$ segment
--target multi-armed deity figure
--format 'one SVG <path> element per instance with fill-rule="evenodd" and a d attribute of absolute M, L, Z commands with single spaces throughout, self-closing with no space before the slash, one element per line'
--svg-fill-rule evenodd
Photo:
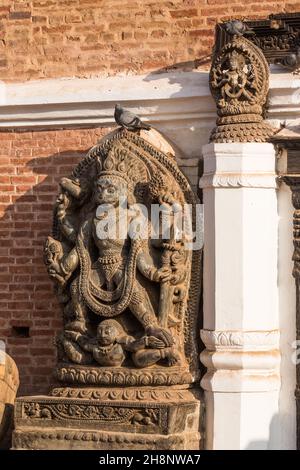
<path fill-rule="evenodd" d="M 199 381 L 199 360 L 198 339 L 199 325 L 198 304 L 201 287 L 201 249 L 192 238 L 196 228 L 196 199 L 187 180 L 178 167 L 176 157 L 181 154 L 162 135 L 128 111 L 116 105 L 115 120 L 121 126 L 97 143 L 77 165 L 70 176 L 61 179 L 59 194 L 55 203 L 53 231 L 46 241 L 44 256 L 49 275 L 53 281 L 63 314 L 63 327 L 56 337 L 58 363 L 55 372 L 57 381 L 49 396 L 24 397 L 18 400 L 16 414 L 15 448 L 62 449 L 114 449 L 199 449 L 200 400 L 193 384 Z"/>
<path fill-rule="evenodd" d="M 146 368 L 152 365 L 186 367 L 195 360 L 189 354 L 193 347 L 191 323 L 195 326 L 197 301 L 190 303 L 188 298 L 191 281 L 193 251 L 187 246 L 184 228 L 180 236 L 175 236 L 174 211 L 183 211 L 186 204 L 194 205 L 193 195 L 186 180 L 177 167 L 172 150 L 155 130 L 144 130 L 144 139 L 133 130 L 128 131 L 124 125 L 90 150 L 86 157 L 75 169 L 71 177 L 62 179 L 54 217 L 54 234 L 46 241 L 45 258 L 49 275 L 56 281 L 58 294 L 64 310 L 64 330 L 57 338 L 60 362 L 64 364 L 77 364 L 87 366 Z M 163 216 L 170 215 L 169 235 L 163 234 L 160 224 L 158 236 L 153 236 L 152 230 L 155 223 L 151 218 L 153 204 L 162 209 Z M 145 208 L 142 221 L 137 216 L 139 207 Z M 168 146 L 168 153 L 158 150 L 161 145 Z M 152 142 L 156 140 L 158 149 Z"/>
<path fill-rule="evenodd" d="M 216 102 L 218 118 L 211 135 L 211 141 L 220 143 L 225 142 L 266 142 L 274 133 L 274 129 L 264 121 L 264 117 L 268 91 L 269 73 L 269 67 L 262 50 L 246 37 L 254 34 L 245 24 L 238 20 L 234 20 L 225 24 L 225 28 L 228 38 L 224 46 L 220 49 L 215 51 L 210 72 L 210 87 L 212 95 Z"/>

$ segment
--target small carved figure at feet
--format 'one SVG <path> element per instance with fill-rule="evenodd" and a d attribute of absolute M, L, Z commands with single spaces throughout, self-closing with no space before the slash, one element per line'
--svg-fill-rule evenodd
<path fill-rule="evenodd" d="M 66 356 L 70 358 L 73 362 L 80 364 L 90 364 L 92 358 L 102 366 L 109 366 L 114 367 L 121 366 L 126 358 L 126 351 L 132 353 L 132 359 L 134 364 L 138 367 L 147 367 L 152 365 L 165 358 L 169 367 L 180 361 L 180 357 L 173 347 L 166 347 L 164 341 L 154 336 L 143 336 L 138 340 L 127 334 L 120 324 L 116 320 L 110 319 L 101 322 L 98 327 L 96 339 L 79 332 L 71 331 L 66 331 L 61 340 Z"/>

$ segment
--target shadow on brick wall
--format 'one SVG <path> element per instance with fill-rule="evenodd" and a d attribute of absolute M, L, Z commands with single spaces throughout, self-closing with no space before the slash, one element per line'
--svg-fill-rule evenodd
<path fill-rule="evenodd" d="M 2 195 L 1 204 L 6 201 L 13 189 L 12 203 L 6 207 L 4 214 L 0 219 L 0 261 L 1 265 L 0 282 L 0 337 L 5 340 L 8 353 L 14 358 L 20 373 L 20 385 L 19 394 L 47 393 L 50 386 L 53 382 L 53 369 L 56 359 L 54 343 L 54 335 L 62 326 L 61 313 L 43 262 L 43 248 L 46 237 L 52 232 L 52 222 L 53 206 L 59 189 L 58 184 L 61 177 L 69 175 L 75 165 L 85 154 L 87 150 L 81 152 L 68 150 L 44 157 L 32 158 L 24 163 L 21 158 L 17 170 L 19 174 L 10 176 L 11 185 L 1 189 Z"/>

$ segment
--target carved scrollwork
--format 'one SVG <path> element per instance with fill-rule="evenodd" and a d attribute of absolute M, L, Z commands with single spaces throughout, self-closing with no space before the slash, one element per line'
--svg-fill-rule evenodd
<path fill-rule="evenodd" d="M 110 389 L 96 388 L 82 388 L 61 387 L 55 388 L 51 392 L 51 396 L 56 397 L 84 399 L 99 400 L 110 400 L 114 401 L 118 400 L 131 401 L 142 401 L 144 400 L 157 402 L 163 400 L 168 400 L 177 402 L 181 400 L 190 398 L 189 392 L 185 390 L 167 389 L 139 389 L 129 388 L 125 389 L 115 388 Z"/>
<path fill-rule="evenodd" d="M 59 381 L 72 384 L 93 385 L 100 385 L 105 386 L 109 385 L 122 386 L 157 386 L 176 385 L 193 382 L 193 376 L 185 369 L 173 368 L 169 370 L 159 369 L 138 370 L 122 368 L 109 369 L 96 367 L 85 367 L 66 365 L 62 366 L 58 366 L 55 373 Z"/>
<path fill-rule="evenodd" d="M 103 422 L 112 422 L 118 424 L 130 424 L 153 425 L 158 424 L 160 419 L 160 408 L 147 407 L 113 406 L 108 403 L 95 404 L 97 403 L 90 404 L 73 401 L 72 403 L 40 403 L 32 402 L 23 404 L 23 418 L 32 419 L 48 419 L 65 420 L 96 421 L 100 424 Z"/>
<path fill-rule="evenodd" d="M 117 444 L 119 450 L 121 445 L 124 445 L 124 448 L 130 445 L 143 449 L 147 446 L 147 449 L 160 449 L 155 446 L 161 445 L 162 440 L 162 436 L 144 435 L 138 435 L 127 433 L 110 433 L 91 431 L 69 430 L 49 430 L 49 429 L 42 432 L 35 431 L 15 432 L 14 443 L 16 449 L 32 449 L 37 441 L 45 442 L 45 444 L 49 450 L 49 443 L 55 443 L 64 441 L 86 446 L 87 441 L 93 444 L 101 443 L 107 445 Z M 173 436 L 166 436 L 166 448 L 181 449 L 183 438 L 180 436 L 177 435 Z"/>
<path fill-rule="evenodd" d="M 215 174 L 206 174 L 201 177 L 199 184 L 201 188 L 215 187 L 216 188 L 237 188 L 241 187 L 252 188 L 277 188 L 276 174 L 248 174 L 225 174 L 227 173 L 220 174 Z"/>

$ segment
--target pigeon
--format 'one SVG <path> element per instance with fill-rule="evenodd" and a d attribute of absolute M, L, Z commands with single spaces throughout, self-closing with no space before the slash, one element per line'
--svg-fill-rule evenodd
<path fill-rule="evenodd" d="M 247 25 L 241 21 L 239 20 L 231 20 L 233 21 L 226 22 L 225 25 L 226 32 L 231 35 L 235 35 L 239 36 L 255 34 L 253 30 Z"/>
<path fill-rule="evenodd" d="M 128 130 L 134 131 L 142 129 L 148 130 L 152 129 L 150 125 L 142 122 L 140 118 L 136 115 L 128 110 L 124 109 L 121 105 L 117 104 L 116 103 L 114 117 L 117 124 L 122 127 Z"/>
<path fill-rule="evenodd" d="M 291 53 L 284 57 L 285 58 L 280 59 L 276 62 L 290 70 L 299 73 L 300 63 L 300 47 L 297 47 L 296 51 L 295 53 Z"/>

